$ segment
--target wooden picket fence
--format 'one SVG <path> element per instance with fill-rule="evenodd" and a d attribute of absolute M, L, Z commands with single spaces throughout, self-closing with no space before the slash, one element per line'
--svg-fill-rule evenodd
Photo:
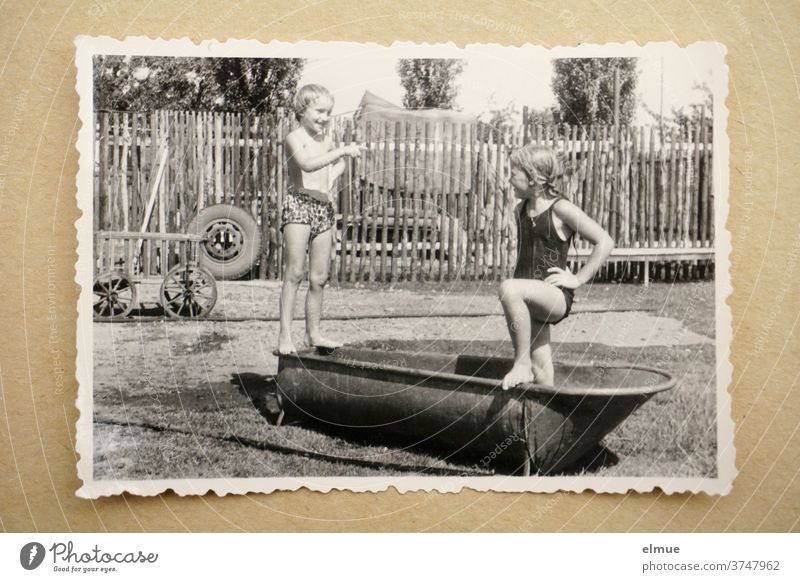
<path fill-rule="evenodd" d="M 690 248 L 714 246 L 711 123 L 705 120 L 685 132 L 672 131 L 662 137 L 656 128 L 595 126 L 522 126 L 499 134 L 482 125 L 371 123 L 356 125 L 349 119 L 335 118 L 330 129 L 335 145 L 358 142 L 368 146 L 360 159 L 348 160 L 346 172 L 336 187 L 339 217 L 336 246 L 331 258 L 332 276 L 339 281 L 456 280 L 502 279 L 512 271 L 516 255 L 515 196 L 507 184 L 509 152 L 528 143 L 546 144 L 563 154 L 567 168 L 560 191 L 602 225 L 622 248 Z M 262 279 L 281 278 L 282 242 L 279 220 L 287 179 L 283 140 L 297 122 L 281 112 L 274 116 L 222 113 L 162 111 L 146 113 L 96 112 L 94 230 L 140 230 L 150 194 L 156 192 L 155 205 L 145 230 L 153 232 L 182 232 L 195 213 L 212 204 L 226 203 L 247 209 L 262 229 L 263 249 L 255 274 Z M 654 278 L 706 276 L 707 270 L 689 262 L 680 265 L 652 264 Z M 641 276 L 642 263 L 611 263 L 600 275 L 619 278 Z M 576 240 L 578 249 L 587 244 Z"/>

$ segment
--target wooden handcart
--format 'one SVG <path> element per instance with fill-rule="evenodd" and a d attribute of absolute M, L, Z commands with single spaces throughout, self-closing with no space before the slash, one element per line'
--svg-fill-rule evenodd
<path fill-rule="evenodd" d="M 171 317 L 205 317 L 213 310 L 217 297 L 216 280 L 210 272 L 199 264 L 200 246 L 206 239 L 204 235 L 192 234 L 99 231 L 95 235 L 95 275 L 93 285 L 93 310 L 96 319 L 121 318 L 128 316 L 138 305 L 137 284 L 146 279 L 162 278 L 159 296 L 164 312 Z"/>

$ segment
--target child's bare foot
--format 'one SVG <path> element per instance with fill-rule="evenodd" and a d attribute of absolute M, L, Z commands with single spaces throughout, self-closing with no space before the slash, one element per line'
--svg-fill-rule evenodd
<path fill-rule="evenodd" d="M 507 390 L 520 384 L 530 383 L 534 381 L 534 377 L 531 366 L 530 364 L 519 363 L 515 363 L 512 369 L 504 378 L 502 384 L 502 389 Z"/>
<path fill-rule="evenodd" d="M 307 346 L 316 348 L 319 351 L 326 354 L 333 352 L 337 348 L 342 347 L 342 343 L 319 336 L 318 336 L 313 339 L 307 335 L 305 339 Z"/>
<path fill-rule="evenodd" d="M 279 340 L 278 353 L 282 355 L 287 355 L 296 354 L 297 352 L 291 337 L 280 337 Z"/>

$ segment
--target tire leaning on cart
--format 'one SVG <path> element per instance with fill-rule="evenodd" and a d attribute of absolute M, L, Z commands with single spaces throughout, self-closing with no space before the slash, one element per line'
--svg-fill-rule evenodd
<path fill-rule="evenodd" d="M 201 266 L 218 280 L 235 280 L 243 277 L 249 273 L 258 260 L 261 252 L 261 234 L 255 219 L 244 209 L 227 204 L 217 204 L 203 209 L 190 221 L 186 230 L 187 234 L 200 235 L 206 239 L 200 246 L 199 261 Z"/>

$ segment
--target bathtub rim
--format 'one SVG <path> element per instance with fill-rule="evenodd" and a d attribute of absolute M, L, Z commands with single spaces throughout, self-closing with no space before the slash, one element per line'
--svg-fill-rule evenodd
<path fill-rule="evenodd" d="M 663 380 L 648 387 L 605 387 L 588 389 L 579 387 L 563 386 L 557 387 L 530 383 L 511 388 L 506 391 L 521 398 L 538 395 L 593 396 L 603 397 L 624 396 L 651 396 L 671 389 L 677 384 L 673 375 L 663 370 L 646 366 L 614 364 L 600 366 L 568 361 L 553 362 L 560 367 L 585 368 L 593 367 L 606 369 L 633 370 L 647 372 L 661 376 Z M 490 389 L 502 389 L 502 381 L 472 376 L 382 364 L 380 368 L 368 366 L 369 362 L 364 361 L 365 366 L 360 369 L 386 372 L 426 379 L 437 378 L 460 383 L 468 382 Z M 293 354 L 279 354 L 279 371 L 283 359 L 300 361 L 307 360 L 325 364 L 334 364 L 338 367 L 357 367 L 345 363 L 335 357 L 336 351 L 329 355 L 322 355 L 314 348 L 308 348 Z M 381 350 L 351 346 L 344 346 L 336 350 L 351 350 L 365 352 L 403 354 L 411 354 L 401 350 L 395 351 Z M 439 355 L 453 358 L 453 354 L 438 352 L 428 352 L 428 355 Z M 488 358 L 498 360 L 511 360 L 508 358 Z M 360 362 L 362 360 L 351 360 L 351 364 Z"/>

